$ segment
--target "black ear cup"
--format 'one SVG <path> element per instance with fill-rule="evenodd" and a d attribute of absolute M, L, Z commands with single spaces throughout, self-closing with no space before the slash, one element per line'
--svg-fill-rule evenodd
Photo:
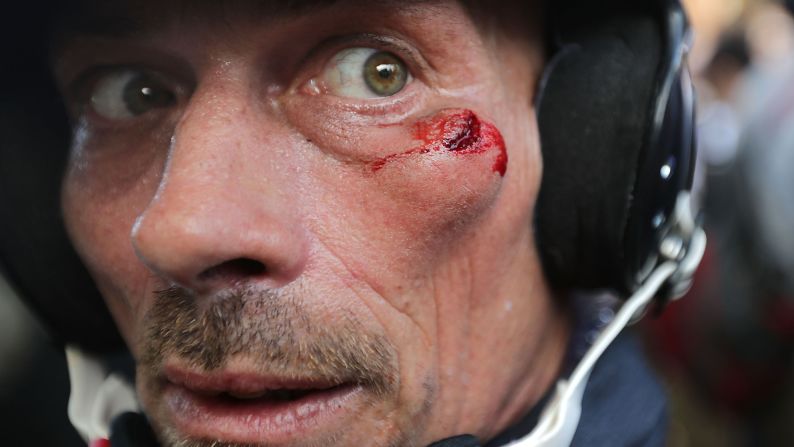
<path fill-rule="evenodd" d="M 536 233 L 540 254 L 552 285 L 566 288 L 611 289 L 623 294 L 631 293 L 641 285 L 661 258 L 671 259 L 672 253 L 685 253 L 670 249 L 670 243 L 688 246 L 692 234 L 681 234 L 682 222 L 691 220 L 691 208 L 685 211 L 691 189 L 696 149 L 694 126 L 694 92 L 685 61 L 690 35 L 686 15 L 677 0 L 660 0 L 656 4 L 611 0 L 610 6 L 583 1 L 557 9 L 550 19 L 556 33 L 555 40 L 562 48 L 551 62 L 541 85 L 537 104 L 544 161 L 544 174 L 536 212 Z"/>
<path fill-rule="evenodd" d="M 550 66 L 541 87 L 538 110 L 544 169 L 540 194 L 536 210 L 536 238 L 548 278 L 555 286 L 590 288 L 612 288 L 625 293 L 630 287 L 626 282 L 626 235 L 638 178 L 638 170 L 646 155 L 648 131 L 652 124 L 652 108 L 662 56 L 662 33 L 659 22 L 645 15 L 632 15 L 577 28 L 575 32 L 562 36 L 564 47 Z"/>

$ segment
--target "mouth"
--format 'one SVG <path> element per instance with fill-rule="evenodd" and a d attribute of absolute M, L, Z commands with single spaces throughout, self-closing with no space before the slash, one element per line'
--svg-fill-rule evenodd
<path fill-rule="evenodd" d="M 362 403 L 363 387 L 355 383 L 340 383 L 323 379 L 287 379 L 279 377 L 224 372 L 207 375 L 167 369 L 163 398 L 177 432 L 190 439 L 206 439 L 245 444 L 265 443 L 278 445 L 292 443 L 299 440 L 316 439 L 332 434 L 348 424 Z"/>

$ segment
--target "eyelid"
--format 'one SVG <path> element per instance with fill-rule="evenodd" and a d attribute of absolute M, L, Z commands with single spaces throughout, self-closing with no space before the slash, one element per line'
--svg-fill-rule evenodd
<path fill-rule="evenodd" d="M 62 88 L 62 93 L 69 119 L 73 128 L 91 127 L 95 133 L 106 131 L 117 132 L 143 126 L 150 126 L 162 121 L 163 113 L 171 114 L 175 108 L 180 108 L 190 93 L 189 86 L 180 83 L 168 74 L 141 64 L 100 64 L 89 67 L 78 74 Z M 175 100 L 174 105 L 168 108 L 163 108 L 153 114 L 141 114 L 128 119 L 110 119 L 96 111 L 92 103 L 92 96 L 99 83 L 107 76 L 126 71 L 131 71 L 143 73 L 173 93 Z"/>
<path fill-rule="evenodd" d="M 294 88 L 299 88 L 313 78 L 317 77 L 322 69 L 326 66 L 337 53 L 347 48 L 360 47 L 367 47 L 390 52 L 399 57 L 406 65 L 411 76 L 427 84 L 431 81 L 429 73 L 433 72 L 432 67 L 417 48 L 402 39 L 385 35 L 368 33 L 357 33 L 348 35 L 334 36 L 325 40 L 308 53 L 298 65 L 307 68 L 310 74 L 299 78 Z"/>
<path fill-rule="evenodd" d="M 90 67 L 77 75 L 74 79 L 68 81 L 63 88 L 63 94 L 67 101 L 67 105 L 75 115 L 81 115 L 90 102 L 93 91 L 97 84 L 102 78 L 115 72 L 128 71 L 142 72 L 164 86 L 172 90 L 178 103 L 188 90 L 159 70 L 137 64 L 104 64 Z"/>
<path fill-rule="evenodd" d="M 376 49 L 393 53 L 405 62 L 409 69 L 409 72 L 416 78 L 421 78 L 421 75 L 428 72 L 429 65 L 420 52 L 409 45 L 397 39 L 386 36 L 371 34 L 360 34 L 358 35 L 349 36 L 349 39 L 346 43 L 348 47 L 358 44 L 363 44 L 370 45 Z"/>

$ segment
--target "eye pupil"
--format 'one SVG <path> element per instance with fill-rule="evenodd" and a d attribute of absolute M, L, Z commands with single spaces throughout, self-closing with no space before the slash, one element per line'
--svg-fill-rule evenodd
<path fill-rule="evenodd" d="M 159 85 L 155 80 L 145 74 L 138 74 L 128 82 L 123 91 L 123 99 L 126 106 L 133 115 L 140 115 L 154 108 L 166 107 L 172 104 L 175 99 L 173 93 Z"/>
<path fill-rule="evenodd" d="M 364 77 L 367 85 L 372 92 L 380 96 L 390 96 L 396 94 L 406 85 L 408 76 L 408 71 L 403 62 L 396 56 L 388 52 L 381 51 L 373 53 L 366 61 L 364 65 Z"/>
<path fill-rule="evenodd" d="M 392 76 L 395 71 L 395 67 L 391 64 L 380 64 L 377 68 L 380 78 L 384 79 L 388 79 Z"/>

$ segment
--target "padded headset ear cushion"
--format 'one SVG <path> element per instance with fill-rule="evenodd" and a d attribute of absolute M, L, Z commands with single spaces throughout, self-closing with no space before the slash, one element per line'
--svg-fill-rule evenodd
<path fill-rule="evenodd" d="M 607 288 L 625 291 L 627 287 L 624 246 L 627 224 L 639 166 L 643 159 L 648 130 L 651 126 L 651 106 L 659 72 L 662 34 L 657 23 L 649 16 L 619 18 L 577 31 L 575 35 L 563 36 L 567 45 L 547 73 L 539 93 L 538 109 L 544 171 L 536 212 L 536 238 L 548 278 L 557 287 Z"/>

